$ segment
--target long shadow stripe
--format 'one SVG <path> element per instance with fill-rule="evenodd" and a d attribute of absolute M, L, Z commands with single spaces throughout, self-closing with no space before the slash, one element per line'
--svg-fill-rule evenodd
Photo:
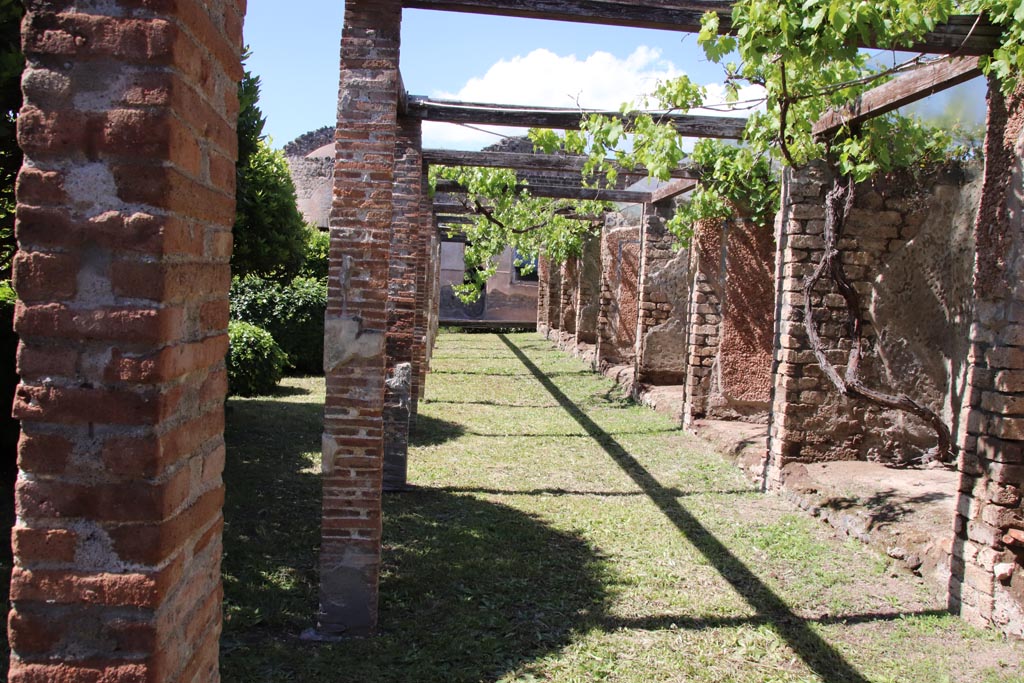
<path fill-rule="evenodd" d="M 541 371 L 506 335 L 498 334 L 499 338 L 564 409 L 609 455 L 742 597 L 759 616 L 764 617 L 802 660 L 827 683 L 869 683 L 867 679 L 832 646 L 822 638 L 755 574 L 675 499 L 671 490 L 664 487 L 613 437 L 592 420 Z"/>

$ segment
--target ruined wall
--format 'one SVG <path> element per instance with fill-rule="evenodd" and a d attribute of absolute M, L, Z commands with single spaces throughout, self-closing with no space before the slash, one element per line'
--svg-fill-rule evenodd
<path fill-rule="evenodd" d="M 499 257 L 495 274 L 489 279 L 480 298 L 473 302 L 465 303 L 454 294 L 453 285 L 463 284 L 465 271 L 464 242 L 442 241 L 441 246 L 441 289 L 440 314 L 442 321 L 455 323 L 468 321 L 525 324 L 533 324 L 538 314 L 538 283 L 519 280 L 514 263 L 514 251 L 507 247 Z"/>
<path fill-rule="evenodd" d="M 676 238 L 666 230 L 665 223 L 676 209 L 672 206 L 661 207 L 649 206 L 645 209 L 643 224 L 644 233 L 639 296 L 639 321 L 637 339 L 636 380 L 644 384 L 669 385 L 683 384 L 686 374 L 687 348 L 687 315 L 690 285 L 689 250 L 675 248 Z"/>
<path fill-rule="evenodd" d="M 305 221 L 314 226 L 325 229 L 329 226 L 331 206 L 333 198 L 334 152 L 334 144 L 332 143 L 303 156 L 286 156 L 292 180 L 296 190 L 297 206 Z"/>
<path fill-rule="evenodd" d="M 865 353 L 862 376 L 868 384 L 892 393 L 904 392 L 932 407 L 956 428 L 962 419 L 961 402 L 967 358 L 966 335 L 971 309 L 972 229 L 979 188 L 962 169 L 944 169 L 917 180 L 902 173 L 857 186 L 857 200 L 840 245 L 847 275 L 862 298 L 865 323 Z M 917 418 L 841 398 L 820 371 L 808 344 L 803 316 L 803 279 L 812 272 L 820 257 L 827 178 L 823 167 L 811 167 L 791 177 L 779 238 L 782 269 L 779 293 L 780 332 L 775 356 L 780 365 L 776 378 L 777 443 L 773 445 L 776 469 L 787 462 L 837 459 L 908 460 L 935 445 L 934 432 Z M 843 373 L 849 346 L 844 339 L 849 326 L 844 299 L 826 278 L 816 289 L 812 301 L 820 335 L 832 360 Z"/>
<path fill-rule="evenodd" d="M 578 258 L 570 257 L 561 267 L 560 319 L 559 326 L 564 342 L 570 346 L 575 346 L 575 342 L 577 315 L 577 299 L 579 288 L 579 267 Z"/>
<path fill-rule="evenodd" d="M 593 235 L 584 243 L 582 253 L 579 259 L 579 274 L 578 289 L 576 297 L 578 304 L 576 324 L 576 343 L 578 348 L 582 345 L 596 345 L 598 324 L 601 304 L 601 238 Z"/>
<path fill-rule="evenodd" d="M 610 365 L 633 365 L 635 357 L 639 296 L 640 238 L 639 216 L 618 213 L 609 216 L 602 234 L 602 259 L 601 304 L 598 325 L 598 362 L 601 366 Z"/>

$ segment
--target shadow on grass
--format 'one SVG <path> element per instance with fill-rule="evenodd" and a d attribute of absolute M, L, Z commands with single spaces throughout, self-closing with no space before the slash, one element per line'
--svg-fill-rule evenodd
<path fill-rule="evenodd" d="M 665 516 L 708 561 L 756 613 L 754 620 L 766 620 L 800 659 L 826 683 L 867 683 L 867 679 L 829 643 L 813 630 L 808 622 L 796 615 L 786 602 L 737 557 L 688 510 L 680 503 L 671 490 L 665 487 L 625 448 L 586 414 L 505 335 L 497 335 L 573 419 L 591 436 L 662 512 Z"/>
<path fill-rule="evenodd" d="M 380 634 L 375 638 L 316 645 L 300 643 L 298 633 L 312 625 L 317 607 L 316 553 L 319 542 L 320 479 L 309 454 L 319 446 L 322 407 L 315 403 L 254 400 L 237 402 L 227 425 L 228 461 L 224 568 L 226 617 L 220 670 L 225 683 L 302 682 L 491 681 L 569 644 L 575 636 L 605 619 L 607 563 L 580 537 L 551 529 L 538 519 L 510 507 L 436 489 L 418 489 L 385 499 L 383 567 L 380 590 Z"/>
<path fill-rule="evenodd" d="M 415 417 L 415 423 L 409 434 L 409 447 L 428 446 L 437 446 L 459 438 L 467 432 L 465 426 L 458 423 L 420 414 Z"/>

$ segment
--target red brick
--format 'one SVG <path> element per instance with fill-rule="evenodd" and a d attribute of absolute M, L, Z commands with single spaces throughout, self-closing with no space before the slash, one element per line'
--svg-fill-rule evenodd
<path fill-rule="evenodd" d="M 166 519 L 186 501 L 190 492 L 190 472 L 185 466 L 167 480 L 159 483 L 150 483 L 138 480 L 103 484 L 83 484 L 41 479 L 30 480 L 20 479 L 16 486 L 16 502 L 19 515 L 24 518 L 84 518 L 97 521 L 130 522 L 154 522 Z"/>
<path fill-rule="evenodd" d="M 77 291 L 77 278 L 79 267 L 79 260 L 76 255 L 65 253 L 44 253 L 19 251 L 13 262 L 13 271 L 14 285 L 21 300 L 26 302 L 64 300 L 74 298 Z"/>
<path fill-rule="evenodd" d="M 54 303 L 50 304 L 17 305 L 15 315 L 15 330 L 24 341 L 36 337 L 61 338 L 74 340 L 113 341 L 125 344 L 161 344 L 178 339 L 182 330 L 184 314 L 182 308 L 103 308 L 89 309 L 73 308 L 64 304 Z"/>
<path fill-rule="evenodd" d="M 122 60 L 150 65 L 170 63 L 174 43 L 178 36 L 178 29 L 168 21 L 157 19 L 136 19 L 76 13 L 60 14 L 31 11 L 23 28 L 23 42 L 25 55 L 40 54 L 87 60 L 113 56 Z"/>
<path fill-rule="evenodd" d="M 62 423 L 87 423 L 140 425 L 155 424 L 169 411 L 167 397 L 155 391 L 137 392 L 124 389 L 69 387 L 52 385 L 34 386 L 23 384 L 17 388 L 12 414 L 16 419 Z"/>
<path fill-rule="evenodd" d="M 18 465 L 21 470 L 29 473 L 55 475 L 63 473 L 67 467 L 74 445 L 72 441 L 62 436 L 41 434 L 31 434 L 23 429 L 20 437 L 18 451 Z"/>
<path fill-rule="evenodd" d="M 24 166 L 19 173 L 16 188 L 16 194 L 19 202 L 38 205 L 43 204 L 53 204 L 66 201 L 67 197 L 63 185 L 63 178 L 62 173 Z"/>
<path fill-rule="evenodd" d="M 124 356 L 119 350 L 115 351 L 106 373 L 106 380 L 113 382 L 118 381 L 145 384 L 162 383 L 202 369 L 206 369 L 222 361 L 228 350 L 228 335 L 221 335 L 198 342 L 167 347 L 155 353 L 141 356 Z"/>
<path fill-rule="evenodd" d="M 223 433 L 224 424 L 223 407 L 218 403 L 215 408 L 159 436 L 141 437 L 117 437 L 108 439 L 103 445 L 101 456 L 105 466 L 114 476 L 151 478 L 160 476 L 168 467 L 193 454 L 199 447 Z"/>
<path fill-rule="evenodd" d="M 230 283 L 230 269 L 227 263 L 219 264 L 192 263 L 188 264 L 167 264 L 133 261 L 115 261 L 111 267 L 111 281 L 114 295 L 170 303 L 175 303 L 196 298 L 201 295 L 220 295 L 226 299 Z"/>
<path fill-rule="evenodd" d="M 112 661 L 91 663 L 85 662 L 40 664 L 32 663 L 12 662 L 9 675 L 8 683 L 157 683 L 154 673 L 145 663 L 123 663 Z"/>
<path fill-rule="evenodd" d="M 40 347 L 24 345 L 19 345 L 17 357 L 17 369 L 19 376 L 28 382 L 45 377 L 62 377 L 71 378 L 76 376 L 78 372 L 79 353 L 76 349 L 50 346 Z"/>
<path fill-rule="evenodd" d="M 132 524 L 120 525 L 109 532 L 113 542 L 115 551 L 122 560 L 129 562 L 154 565 L 162 562 L 175 554 L 197 529 L 201 528 L 211 520 L 219 516 L 223 505 L 223 487 L 220 486 L 204 494 L 189 507 L 163 524 Z"/>
<path fill-rule="evenodd" d="M 76 549 L 77 535 L 72 531 L 64 529 L 42 529 L 17 526 L 12 530 L 12 544 L 13 552 L 20 565 L 42 563 L 69 563 L 74 561 Z"/>

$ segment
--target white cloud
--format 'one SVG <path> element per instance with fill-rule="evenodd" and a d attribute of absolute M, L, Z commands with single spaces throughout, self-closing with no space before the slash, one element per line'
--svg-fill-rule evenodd
<path fill-rule="evenodd" d="M 472 78 L 457 92 L 436 91 L 431 95 L 436 98 L 488 103 L 617 110 L 623 102 L 634 102 L 653 90 L 658 82 L 684 75 L 684 71 L 662 57 L 660 50 L 641 45 L 624 60 L 601 50 L 581 59 L 574 55 L 561 56 L 547 49 L 538 49 L 526 55 L 500 61 L 490 67 L 483 76 Z M 494 135 L 464 127 L 447 124 L 426 123 L 424 129 L 425 146 L 459 149 L 476 149 L 496 142 L 499 138 Z M 724 87 L 720 84 L 709 84 L 710 101 L 724 101 Z M 524 134 L 522 129 L 488 128 L 506 135 Z M 746 112 L 736 112 L 737 117 Z"/>

